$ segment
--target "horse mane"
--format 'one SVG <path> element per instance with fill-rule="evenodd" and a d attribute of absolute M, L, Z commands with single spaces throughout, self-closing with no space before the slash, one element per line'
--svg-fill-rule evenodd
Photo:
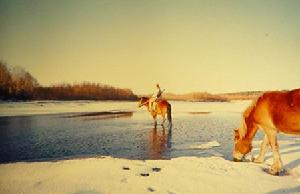
<path fill-rule="evenodd" d="M 247 107 L 247 108 L 243 113 L 241 121 L 241 124 L 239 128 L 239 133 L 240 137 L 244 138 L 247 132 L 247 126 L 246 119 L 250 116 L 252 112 L 255 108 L 257 104 L 257 102 L 261 97 L 261 96 L 252 101 L 251 105 Z"/>

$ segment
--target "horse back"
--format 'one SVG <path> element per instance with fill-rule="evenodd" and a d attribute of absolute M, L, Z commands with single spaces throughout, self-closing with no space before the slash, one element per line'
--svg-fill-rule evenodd
<path fill-rule="evenodd" d="M 168 101 L 163 99 L 160 99 L 156 102 L 162 107 L 168 107 L 166 106 L 170 105 Z"/>
<path fill-rule="evenodd" d="M 269 92 L 262 95 L 257 103 L 257 108 L 261 110 L 257 111 L 262 118 L 259 118 L 260 123 L 264 124 L 268 124 L 268 122 L 271 122 L 273 126 L 267 126 L 270 127 L 275 128 L 280 131 L 284 133 L 296 134 L 300 134 L 300 89 L 296 89 L 298 90 L 294 90 L 286 92 Z"/>

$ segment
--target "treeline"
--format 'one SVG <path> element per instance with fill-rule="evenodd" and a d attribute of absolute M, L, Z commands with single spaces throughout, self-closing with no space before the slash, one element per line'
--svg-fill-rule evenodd
<path fill-rule="evenodd" d="M 256 98 L 265 92 L 263 91 L 248 91 L 246 92 L 240 92 L 230 93 L 218 94 L 221 96 L 230 100 L 251 100 Z"/>
<path fill-rule="evenodd" d="M 35 90 L 39 85 L 37 81 L 31 74 L 20 68 L 14 67 L 15 68 L 9 67 L 4 63 L 0 61 L 0 99 L 5 100 L 11 99 L 16 100 L 23 100 L 30 99 Z"/>
<path fill-rule="evenodd" d="M 180 94 L 175 94 L 169 93 L 163 94 L 163 97 L 169 100 L 186 101 L 204 102 L 225 102 L 229 101 L 229 99 L 225 97 L 218 95 L 212 94 L 205 92 L 192 92 L 194 93 Z"/>
<path fill-rule="evenodd" d="M 82 83 L 74 84 L 60 84 L 47 87 L 41 86 L 38 82 L 32 75 L 21 68 L 13 68 L 4 63 L 0 61 L 0 99 L 3 100 L 136 100 L 137 96 L 129 89 L 121 89 L 106 85 L 95 83 L 86 82 Z"/>
<path fill-rule="evenodd" d="M 228 102 L 234 100 L 252 100 L 256 98 L 261 95 L 264 91 L 249 91 L 245 92 L 227 93 L 213 94 L 206 92 L 195 92 L 183 94 L 164 93 L 163 96 L 164 99 L 178 101 L 183 101 L 202 102 Z M 146 96 L 151 96 L 149 95 L 143 95 Z"/>
<path fill-rule="evenodd" d="M 34 90 L 33 97 L 34 100 L 43 100 L 47 99 L 48 100 L 136 100 L 137 96 L 129 89 L 121 89 L 106 85 L 91 83 L 82 83 L 80 84 L 64 84 L 56 85 L 49 87 L 38 87 Z"/>

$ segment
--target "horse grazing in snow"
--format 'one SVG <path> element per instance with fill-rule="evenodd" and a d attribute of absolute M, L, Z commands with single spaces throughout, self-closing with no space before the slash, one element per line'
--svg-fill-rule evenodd
<path fill-rule="evenodd" d="M 295 90 L 279 92 L 267 92 L 262 95 L 250 106 L 244 112 L 240 128 L 235 130 L 234 139 L 233 161 L 241 161 L 247 153 L 251 152 L 252 146 L 252 141 L 256 133 L 259 128 L 263 129 L 265 134 L 261 146 L 260 152 L 257 158 L 255 158 L 253 162 L 260 163 L 264 162 L 264 156 L 270 144 L 273 154 L 273 163 L 269 172 L 274 175 L 278 175 L 282 167 L 282 163 L 279 151 L 279 146 L 277 140 L 277 133 L 280 132 L 288 134 L 300 135 L 300 89 L 295 89 Z"/>
<path fill-rule="evenodd" d="M 149 104 L 149 98 L 147 97 L 141 97 L 141 100 L 140 98 L 138 107 L 146 106 L 148 111 L 149 111 L 152 116 L 154 120 L 154 124 L 157 125 L 157 121 L 156 119 L 157 115 L 161 115 L 163 119 L 162 125 L 164 124 L 166 119 L 166 114 L 167 116 L 167 118 L 170 125 L 172 124 L 171 111 L 171 104 L 166 100 L 161 99 L 157 99 L 155 103 L 156 103 L 150 111 Z"/>

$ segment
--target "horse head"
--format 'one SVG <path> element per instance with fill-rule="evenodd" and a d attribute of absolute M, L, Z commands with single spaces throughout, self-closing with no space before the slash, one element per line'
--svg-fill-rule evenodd
<path fill-rule="evenodd" d="M 234 132 L 234 144 L 233 157 L 233 161 L 239 162 L 242 161 L 246 154 L 247 154 L 252 150 L 252 146 L 251 141 L 250 141 L 242 136 L 239 129 L 235 129 Z"/>
<path fill-rule="evenodd" d="M 147 104 L 148 102 L 149 104 L 149 98 L 147 97 L 141 97 L 138 104 L 138 107 L 141 107 Z"/>
<path fill-rule="evenodd" d="M 258 128 L 254 121 L 253 115 L 254 110 L 255 110 L 258 99 L 256 99 L 244 112 L 241 120 L 241 124 L 239 128 L 234 130 L 234 139 L 233 160 L 236 161 L 241 161 L 244 159 L 245 155 L 249 153 L 252 149 L 252 141 L 255 135 Z"/>

